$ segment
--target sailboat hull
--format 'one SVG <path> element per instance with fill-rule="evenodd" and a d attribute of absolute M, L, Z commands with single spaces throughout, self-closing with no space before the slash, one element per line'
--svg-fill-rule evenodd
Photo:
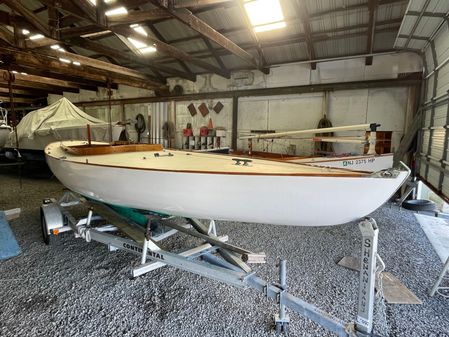
<path fill-rule="evenodd" d="M 184 217 L 297 226 L 313 226 L 334 225 L 356 220 L 371 213 L 389 199 L 407 178 L 409 172 L 401 171 L 394 177 L 389 178 L 369 176 L 332 176 L 242 174 L 156 170 L 93 164 L 87 158 L 85 162 L 75 162 L 66 157 L 47 155 L 47 162 L 54 175 L 68 188 L 87 197 L 106 203 L 160 212 Z"/>

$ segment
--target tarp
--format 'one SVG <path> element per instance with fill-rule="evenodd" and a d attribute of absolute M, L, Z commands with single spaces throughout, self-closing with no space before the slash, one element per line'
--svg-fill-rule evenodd
<path fill-rule="evenodd" d="M 91 132 L 92 140 L 99 141 L 107 141 L 108 135 L 108 124 L 104 121 L 88 115 L 65 98 L 61 99 L 46 107 L 28 113 L 20 122 L 17 127 L 17 131 L 20 148 L 30 148 L 43 149 L 45 145 L 52 141 L 59 140 L 87 140 L 87 124 L 91 125 Z M 16 148 L 14 131 L 8 136 L 10 137 L 5 147 Z"/>

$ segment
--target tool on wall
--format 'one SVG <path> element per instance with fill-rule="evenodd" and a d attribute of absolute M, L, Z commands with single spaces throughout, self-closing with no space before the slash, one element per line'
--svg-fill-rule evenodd
<path fill-rule="evenodd" d="M 141 134 L 146 130 L 146 126 L 144 117 L 143 115 L 139 113 L 136 117 L 136 121 L 134 126 L 137 133 L 137 142 L 140 143 L 141 141 Z"/>
<path fill-rule="evenodd" d="M 323 97 L 323 106 L 322 111 L 323 117 L 319 121 L 317 127 L 318 129 L 323 128 L 329 128 L 333 126 L 331 122 L 327 117 L 328 108 L 329 102 L 328 98 L 330 94 L 325 90 Z M 328 155 L 329 154 L 334 153 L 333 144 L 330 142 L 323 142 L 319 141 L 315 143 L 315 153 L 320 154 Z M 332 137 L 334 132 L 329 132 L 327 133 L 319 133 L 315 136 L 322 137 Z"/>

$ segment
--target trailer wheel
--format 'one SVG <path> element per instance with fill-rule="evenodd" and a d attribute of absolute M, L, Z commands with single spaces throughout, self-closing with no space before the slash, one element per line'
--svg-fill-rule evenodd
<path fill-rule="evenodd" d="M 41 224 L 41 229 L 42 233 L 43 241 L 46 245 L 49 245 L 50 241 L 50 238 L 47 229 L 47 225 L 44 212 L 43 211 L 42 206 L 40 210 Z"/>
<path fill-rule="evenodd" d="M 409 210 L 416 211 L 434 211 L 436 207 L 435 203 L 429 200 L 421 199 L 416 199 L 414 200 L 407 200 L 402 203 L 402 207 Z"/>

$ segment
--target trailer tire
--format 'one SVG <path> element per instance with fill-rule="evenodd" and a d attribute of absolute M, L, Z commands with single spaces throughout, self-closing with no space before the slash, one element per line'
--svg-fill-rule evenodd
<path fill-rule="evenodd" d="M 429 200 L 423 199 L 415 199 L 413 200 L 407 200 L 402 203 L 402 207 L 409 210 L 416 211 L 434 211 L 436 207 L 435 203 Z"/>
<path fill-rule="evenodd" d="M 50 238 L 47 229 L 47 225 L 44 212 L 41 206 L 40 210 L 41 224 L 41 229 L 42 233 L 43 241 L 46 245 L 49 245 L 50 243 Z"/>

